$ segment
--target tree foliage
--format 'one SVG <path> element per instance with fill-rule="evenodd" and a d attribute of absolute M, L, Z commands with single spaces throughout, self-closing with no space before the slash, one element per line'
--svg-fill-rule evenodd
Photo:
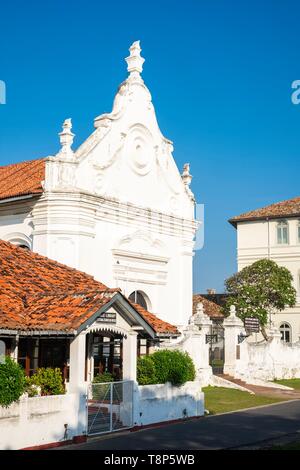
<path fill-rule="evenodd" d="M 261 259 L 246 267 L 225 281 L 226 290 L 229 296 L 226 302 L 225 313 L 229 312 L 230 305 L 235 305 L 237 310 L 237 315 L 243 320 L 247 317 L 253 317 L 258 318 L 261 326 L 264 327 L 267 323 L 269 315 L 284 310 L 287 306 L 291 307 L 295 305 L 296 299 L 296 291 L 292 284 L 293 278 L 290 272 L 287 268 L 279 266 L 276 262 L 268 259 Z"/>

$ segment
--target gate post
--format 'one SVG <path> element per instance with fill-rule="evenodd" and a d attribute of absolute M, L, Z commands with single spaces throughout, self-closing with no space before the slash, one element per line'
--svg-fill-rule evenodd
<path fill-rule="evenodd" d="M 204 385 L 209 384 L 212 376 L 212 369 L 209 363 L 209 344 L 206 340 L 206 335 L 210 333 L 212 322 L 209 317 L 205 314 L 202 302 L 197 304 L 197 311 L 194 319 L 194 323 L 199 329 L 198 346 L 197 355 L 199 359 L 197 362 L 200 362 L 198 369 L 198 374 L 199 378 Z"/>
<path fill-rule="evenodd" d="M 231 305 L 230 310 L 230 315 L 224 321 L 223 326 L 224 324 L 225 348 L 225 354 L 224 373 L 234 376 L 236 369 L 237 353 L 238 337 L 240 333 L 244 331 L 243 323 L 236 315 L 236 307 L 233 305 Z"/>
<path fill-rule="evenodd" d="M 126 338 L 123 338 L 123 380 L 131 380 L 136 381 L 137 373 L 137 332 L 131 331 L 127 333 Z"/>
<path fill-rule="evenodd" d="M 69 384 L 69 391 L 74 392 L 81 391 L 85 385 L 85 359 L 86 341 L 86 337 L 84 333 L 81 333 L 73 339 L 70 344 L 70 361 Z"/>
<path fill-rule="evenodd" d="M 82 428 L 82 434 L 86 434 L 88 425 L 86 402 L 87 398 L 87 388 L 85 382 L 85 361 L 86 339 L 85 333 L 81 333 L 70 342 L 70 360 L 69 383 L 69 392 L 76 395 L 76 405 L 78 412 L 78 422 L 77 426 Z"/>

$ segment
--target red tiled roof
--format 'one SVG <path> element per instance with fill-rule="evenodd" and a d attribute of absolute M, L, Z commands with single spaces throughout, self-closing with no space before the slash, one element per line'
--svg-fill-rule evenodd
<path fill-rule="evenodd" d="M 272 204 L 256 210 L 250 211 L 234 217 L 229 220 L 232 225 L 236 226 L 237 222 L 256 220 L 270 218 L 277 218 L 293 216 L 300 216 L 300 196 L 295 198 L 291 199 Z"/>
<path fill-rule="evenodd" d="M 173 325 L 160 319 L 154 314 L 149 312 L 139 305 L 130 301 L 130 302 L 138 312 L 145 320 L 156 332 L 157 333 L 164 334 L 166 333 L 171 334 L 178 335 L 179 333 L 176 327 Z"/>
<path fill-rule="evenodd" d="M 111 289 L 96 280 L 91 276 L 29 251 L 0 240 L 0 328 L 10 329 L 33 330 L 70 331 L 75 330 L 102 307 L 112 299 L 120 289 Z M 175 327 L 164 322 L 151 313 L 146 311 L 140 312 L 138 308 L 133 306 L 156 332 L 163 330 L 172 334 Z"/>
<path fill-rule="evenodd" d="M 9 165 L 0 167 L 0 200 L 8 198 L 29 195 L 37 195 L 43 193 L 42 183 L 45 179 L 45 159 L 38 159 Z"/>
<path fill-rule="evenodd" d="M 195 315 L 197 311 L 197 307 L 198 303 L 202 303 L 204 308 L 204 313 L 208 315 L 211 319 L 220 319 L 224 318 L 224 314 L 222 312 L 220 305 L 216 304 L 216 303 L 209 300 L 199 294 L 194 294 L 193 297 L 193 314 Z"/>

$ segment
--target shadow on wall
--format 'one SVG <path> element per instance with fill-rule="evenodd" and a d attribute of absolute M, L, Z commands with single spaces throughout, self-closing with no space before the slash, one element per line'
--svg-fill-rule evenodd
<path fill-rule="evenodd" d="M 78 395 L 72 394 L 58 395 L 28 398 L 24 398 L 6 408 L 0 407 L 0 449 L 6 450 L 27 449 L 37 446 L 42 446 L 54 443 L 70 442 L 75 436 L 82 436 L 86 434 L 86 399 L 83 395 L 78 400 Z"/>

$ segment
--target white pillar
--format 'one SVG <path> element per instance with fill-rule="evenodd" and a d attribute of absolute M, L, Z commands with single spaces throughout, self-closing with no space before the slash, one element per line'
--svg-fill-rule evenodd
<path fill-rule="evenodd" d="M 18 361 L 18 355 L 19 339 L 19 335 L 16 335 L 16 336 L 12 338 L 11 350 L 11 354 L 10 354 L 12 359 L 16 362 Z"/>
<path fill-rule="evenodd" d="M 271 380 L 276 378 L 280 379 L 285 377 L 284 371 L 288 373 L 286 369 L 288 369 L 287 365 L 284 363 L 283 354 L 283 350 L 284 346 L 281 340 L 281 334 L 278 328 L 273 327 L 268 333 L 270 339 L 268 342 L 269 356 L 271 360 L 272 366 L 272 375 Z M 291 377 L 292 379 L 292 374 Z"/>
<path fill-rule="evenodd" d="M 238 336 L 240 333 L 245 334 L 244 330 L 243 323 L 236 315 L 236 309 L 233 304 L 230 308 L 230 316 L 225 319 L 223 324 L 225 331 L 224 330 L 225 340 L 225 354 L 224 373 L 234 376 L 236 369 L 237 354 Z"/>
<path fill-rule="evenodd" d="M 81 333 L 70 342 L 70 361 L 69 382 L 68 393 L 76 394 L 76 398 L 74 404 L 77 409 L 77 417 L 78 415 L 77 428 L 81 428 L 81 433 L 84 434 L 87 432 L 87 415 L 86 411 L 87 389 L 85 381 L 86 340 L 85 333 Z"/>
<path fill-rule="evenodd" d="M 209 343 L 206 342 L 206 335 L 210 333 L 212 322 L 209 317 L 209 316 L 205 314 L 202 303 L 197 304 L 197 312 L 194 318 L 194 323 L 199 329 L 198 353 L 199 357 L 198 377 L 204 385 L 209 385 L 212 374 L 212 369 L 209 363 Z"/>
<path fill-rule="evenodd" d="M 127 333 L 127 337 L 123 339 L 123 380 L 131 380 L 136 381 L 137 373 L 136 369 L 137 367 L 137 332 L 132 331 L 132 332 Z"/>
<path fill-rule="evenodd" d="M 70 344 L 70 365 L 69 384 L 69 388 L 70 392 L 74 392 L 83 391 L 85 387 L 85 371 L 86 349 L 86 335 L 83 333 L 81 333 L 73 339 Z"/>

